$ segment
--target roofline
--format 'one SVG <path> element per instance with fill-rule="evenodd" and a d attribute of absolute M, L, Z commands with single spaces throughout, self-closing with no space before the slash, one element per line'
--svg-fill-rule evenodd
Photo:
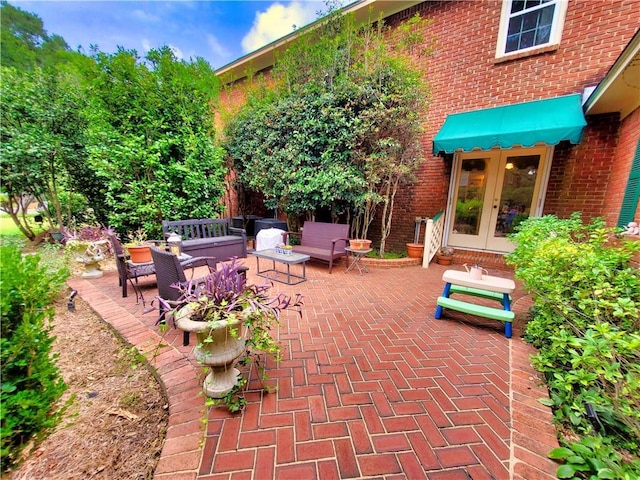
<path fill-rule="evenodd" d="M 227 74 L 229 78 L 223 83 L 230 83 L 241 79 L 247 76 L 247 67 L 252 66 L 254 71 L 258 72 L 274 65 L 276 52 L 285 50 L 287 45 L 298 36 L 305 34 L 318 26 L 325 17 L 321 17 L 309 24 L 286 35 L 219 68 L 214 71 L 220 77 Z M 358 20 L 364 21 L 369 18 L 369 8 L 371 7 L 373 15 L 381 14 L 385 18 L 423 2 L 420 0 L 400 1 L 394 0 L 358 0 L 338 10 L 341 14 L 353 13 Z"/>
<path fill-rule="evenodd" d="M 640 28 L 638 30 L 601 81 L 585 102 L 584 107 L 585 115 L 589 115 L 591 111 L 616 80 L 622 75 L 624 71 L 631 63 L 640 52 Z"/>

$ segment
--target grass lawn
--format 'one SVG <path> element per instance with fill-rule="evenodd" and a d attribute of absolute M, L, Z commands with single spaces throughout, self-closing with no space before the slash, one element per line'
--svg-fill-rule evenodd
<path fill-rule="evenodd" d="M 0 214 L 0 238 L 5 239 L 11 238 L 14 239 L 25 239 L 22 233 L 9 215 L 5 214 Z"/>

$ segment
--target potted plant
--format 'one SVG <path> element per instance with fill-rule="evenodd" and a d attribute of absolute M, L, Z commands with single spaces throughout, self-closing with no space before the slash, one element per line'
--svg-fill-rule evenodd
<path fill-rule="evenodd" d="M 181 295 L 178 300 L 168 301 L 158 297 L 159 308 L 167 312 L 167 316 L 176 328 L 196 334 L 195 358 L 210 369 L 202 387 L 205 394 L 213 399 L 213 404 L 225 403 L 232 412 L 241 409 L 246 401 L 239 394 L 247 381 L 235 366 L 255 363 L 262 379 L 266 379 L 264 364 L 258 354 L 263 353 L 280 360 L 280 347 L 269 332 L 278 326 L 280 313 L 289 308 L 296 309 L 301 316 L 302 296 L 298 294 L 292 297 L 284 294 L 269 296 L 270 282 L 260 285 L 247 284 L 246 269 L 234 257 L 231 262 L 223 263 L 203 279 L 190 281 L 179 288 Z"/>
<path fill-rule="evenodd" d="M 351 249 L 360 251 L 364 250 L 368 250 L 371 246 L 371 240 L 363 239 L 350 239 L 349 242 L 349 246 Z"/>
<path fill-rule="evenodd" d="M 146 231 L 142 228 L 140 228 L 134 232 L 129 232 L 128 236 L 129 240 L 125 245 L 130 258 L 131 262 L 136 263 L 148 263 L 152 261 L 151 252 L 150 248 L 154 243 L 147 240 Z"/>
<path fill-rule="evenodd" d="M 424 244 L 418 243 L 407 243 L 406 245 L 407 249 L 407 253 L 409 258 L 422 258 L 424 251 Z"/>
<path fill-rule="evenodd" d="M 454 249 L 451 247 L 441 247 L 436 254 L 436 260 L 438 264 L 443 265 L 451 265 L 453 259 Z"/>

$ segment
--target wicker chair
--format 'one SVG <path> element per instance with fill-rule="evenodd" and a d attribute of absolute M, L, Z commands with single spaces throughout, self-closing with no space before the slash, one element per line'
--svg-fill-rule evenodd
<path fill-rule="evenodd" d="M 177 300 L 180 296 L 180 292 L 176 286 L 187 283 L 187 279 L 185 273 L 185 268 L 192 268 L 192 278 L 194 267 L 205 264 L 209 267 L 209 271 L 215 270 L 217 261 L 215 257 L 194 257 L 181 262 L 176 255 L 162 250 L 155 247 L 151 247 L 151 253 L 156 275 L 158 291 L 158 296 L 165 300 Z M 189 344 L 189 332 L 184 332 L 183 343 L 185 346 Z M 161 309 L 160 316 L 158 322 L 163 324 L 166 311 Z M 196 283 L 201 279 L 190 279 Z"/>
<path fill-rule="evenodd" d="M 123 298 L 128 296 L 128 291 L 127 280 L 129 280 L 134 288 L 133 282 L 135 279 L 136 285 L 138 282 L 138 278 L 155 274 L 155 268 L 153 263 L 143 264 L 133 264 L 128 261 L 128 256 L 125 252 L 117 236 L 118 235 L 109 235 L 110 242 L 111 242 L 116 260 L 116 264 L 119 275 L 119 284 L 122 288 L 122 296 Z"/>

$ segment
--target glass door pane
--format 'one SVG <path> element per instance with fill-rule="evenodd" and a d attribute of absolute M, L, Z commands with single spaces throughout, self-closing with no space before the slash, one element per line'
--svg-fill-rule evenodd
<path fill-rule="evenodd" d="M 481 216 L 485 198 L 488 169 L 488 159 L 478 158 L 471 159 L 463 159 L 461 165 L 460 177 L 459 178 L 453 229 L 453 234 L 474 235 L 479 234 Z"/>
<path fill-rule="evenodd" d="M 494 237 L 504 237 L 508 234 L 513 232 L 515 227 L 529 216 L 530 214 L 538 177 L 538 171 L 540 167 L 540 155 L 525 155 L 523 156 L 508 156 L 504 165 L 504 178 L 502 184 L 502 189 L 499 198 L 500 211 L 495 222 Z"/>

